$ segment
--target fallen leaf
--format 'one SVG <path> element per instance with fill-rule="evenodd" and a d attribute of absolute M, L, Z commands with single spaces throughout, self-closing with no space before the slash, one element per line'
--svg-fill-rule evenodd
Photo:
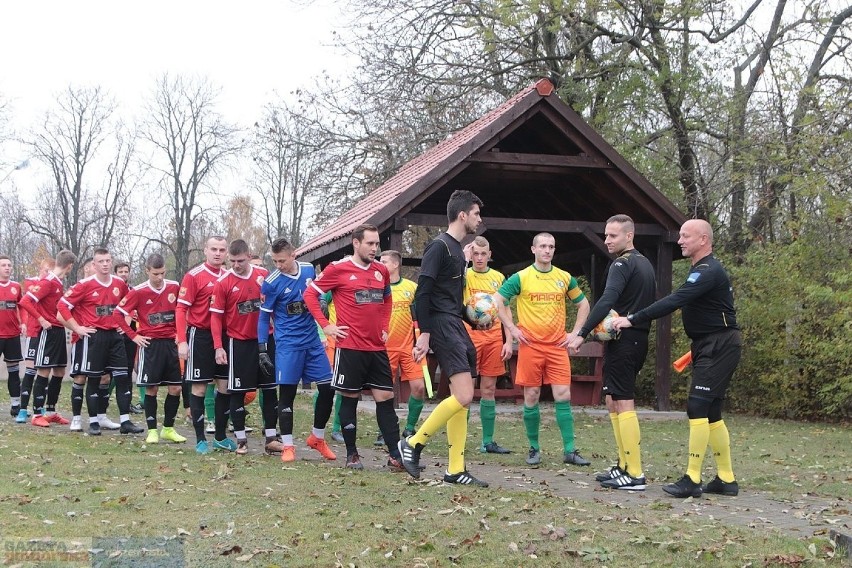
<path fill-rule="evenodd" d="M 241 552 L 243 551 L 242 547 L 238 545 L 234 545 L 234 546 L 224 550 L 220 553 L 220 555 L 225 556 L 242 553 Z"/>

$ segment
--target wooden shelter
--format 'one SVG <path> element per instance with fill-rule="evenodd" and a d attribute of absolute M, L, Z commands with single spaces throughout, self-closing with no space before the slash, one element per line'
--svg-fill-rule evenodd
<path fill-rule="evenodd" d="M 557 247 L 554 264 L 576 275 L 585 275 L 591 287 L 591 302 L 602 293 L 610 257 L 601 237 L 607 217 L 619 213 L 629 214 L 636 223 L 635 245 L 656 266 L 659 298 L 671 292 L 672 261 L 681 254 L 676 242 L 680 226 L 687 218 L 658 190 L 566 104 L 555 95 L 553 85 L 544 78 L 403 166 L 400 171 L 296 251 L 301 260 L 324 264 L 351 252 L 351 231 L 363 222 L 378 226 L 384 247 L 403 251 L 403 233 L 412 226 L 447 227 L 446 202 L 454 189 L 470 189 L 484 201 L 482 233 L 489 239 L 493 253 L 492 267 L 508 275 L 532 263 L 531 245 L 534 234 L 547 230 L 556 237 Z M 656 379 L 657 409 L 669 409 L 671 317 L 657 320 Z M 419 265 L 418 253 L 405 259 L 406 265 Z"/>

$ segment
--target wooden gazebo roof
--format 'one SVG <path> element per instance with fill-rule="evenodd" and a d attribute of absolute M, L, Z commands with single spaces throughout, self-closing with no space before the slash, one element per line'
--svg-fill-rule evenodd
<path fill-rule="evenodd" d="M 394 176 L 321 231 L 297 251 L 301 260 L 325 264 L 351 251 L 351 231 L 362 222 L 378 226 L 385 247 L 402 250 L 402 233 L 411 226 L 447 227 L 446 202 L 454 189 L 469 189 L 483 199 L 483 227 L 493 252 L 493 266 L 508 275 L 532 262 L 530 247 L 533 235 L 543 230 L 554 234 L 558 247 L 553 263 L 578 275 L 587 275 L 594 298 L 601 292 L 609 256 L 601 238 L 606 218 L 617 213 L 629 214 L 636 223 L 636 246 L 657 266 L 658 294 L 670 293 L 672 258 L 680 253 L 675 245 L 679 228 L 687 217 L 564 102 L 555 95 L 552 83 L 544 78 L 403 166 Z M 668 408 L 669 348 L 670 318 L 658 322 L 657 366 L 659 407 Z M 418 265 L 420 251 L 416 251 L 405 263 Z"/>

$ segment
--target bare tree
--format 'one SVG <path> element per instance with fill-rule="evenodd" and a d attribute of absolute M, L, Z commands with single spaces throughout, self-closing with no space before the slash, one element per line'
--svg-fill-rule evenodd
<path fill-rule="evenodd" d="M 43 187 L 32 210 L 25 217 L 26 223 L 35 234 L 45 237 L 54 249 L 67 248 L 80 258 L 85 257 L 94 246 L 111 244 L 127 214 L 127 200 L 133 186 L 129 169 L 134 149 L 133 134 L 121 134 L 123 128 L 112 120 L 115 107 L 111 99 L 99 88 L 78 88 L 70 87 L 57 98 L 57 108 L 48 112 L 42 126 L 33 132 L 27 141 L 35 158 L 47 165 L 51 174 L 51 183 Z M 114 150 L 114 161 L 103 168 L 103 156 Z"/>
<path fill-rule="evenodd" d="M 266 250 L 268 246 L 267 234 L 263 227 L 256 223 L 257 218 L 251 198 L 246 195 L 238 195 L 228 201 L 225 208 L 223 223 L 225 227 L 224 235 L 229 242 L 235 239 L 242 239 L 246 241 L 251 251 L 262 255 Z"/>
<path fill-rule="evenodd" d="M 157 241 L 175 256 L 175 275 L 182 275 L 190 267 L 190 254 L 193 243 L 193 228 L 205 211 L 201 197 L 212 192 L 218 174 L 241 150 L 237 127 L 225 122 L 216 107 L 217 90 L 208 80 L 166 75 L 159 79 L 147 107 L 147 118 L 141 128 L 141 135 L 154 149 L 148 166 L 159 176 L 159 188 L 167 203 L 164 207 L 164 215 L 169 221 L 163 224 L 163 235 Z"/>

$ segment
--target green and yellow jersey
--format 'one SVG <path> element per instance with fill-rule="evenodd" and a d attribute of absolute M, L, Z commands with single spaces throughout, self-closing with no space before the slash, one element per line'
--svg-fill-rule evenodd
<path fill-rule="evenodd" d="M 392 302 L 392 309 L 386 345 L 387 351 L 410 351 L 414 344 L 414 338 L 412 310 L 416 289 L 416 283 L 402 277 L 398 282 L 391 284 Z"/>
<path fill-rule="evenodd" d="M 556 344 L 564 341 L 566 334 L 566 297 L 576 304 L 584 300 L 584 295 L 576 280 L 570 273 L 555 267 L 546 272 L 539 271 L 534 264 L 509 277 L 499 289 L 499 294 L 508 302 L 512 298 L 517 296 L 518 326 L 529 340 L 541 343 Z"/>

